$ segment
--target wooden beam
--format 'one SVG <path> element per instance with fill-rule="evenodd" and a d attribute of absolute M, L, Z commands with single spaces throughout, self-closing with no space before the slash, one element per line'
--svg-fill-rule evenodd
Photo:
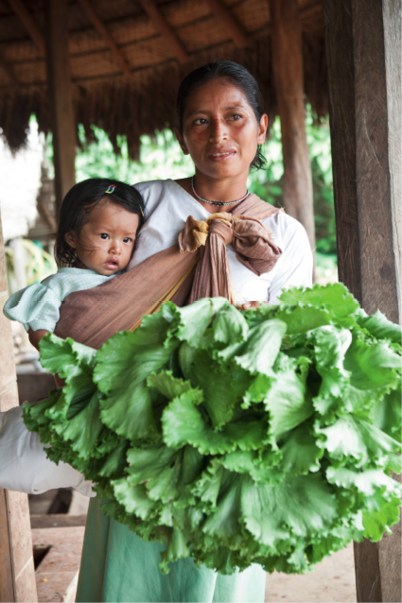
<path fill-rule="evenodd" d="M 240 48 L 245 48 L 248 44 L 248 40 L 246 34 L 227 7 L 223 3 L 221 0 L 206 0 L 207 3 L 212 12 L 219 18 L 226 30 L 235 43 Z"/>
<path fill-rule="evenodd" d="M 32 40 L 37 47 L 43 57 L 45 54 L 45 40 L 34 19 L 22 1 L 23 0 L 9 0 L 9 4 L 29 34 Z"/>
<path fill-rule="evenodd" d="M 132 77 L 132 73 L 129 65 L 107 29 L 92 7 L 88 0 L 79 0 L 87 15 L 94 27 L 105 41 L 112 53 L 115 60 L 120 66 L 127 77 Z"/>
<path fill-rule="evenodd" d="M 8 491 L 0 489 L 0 601 L 9 602 L 37 602 L 35 575 L 32 553 L 32 543 L 29 516 L 28 498 L 26 494 Z M 3 412 L 19 405 L 14 358 L 13 341 L 10 321 L 0 312 L 0 411 Z M 3 307 L 8 295 L 6 264 L 0 216 L 0 308 Z"/>
<path fill-rule="evenodd" d="M 140 0 L 142 7 L 149 17 L 155 28 L 165 39 L 173 51 L 180 63 L 184 64 L 188 61 L 188 56 L 183 46 L 177 37 L 167 21 L 153 0 Z"/>
<path fill-rule="evenodd" d="M 13 584 L 13 578 L 11 562 L 11 552 L 8 525 L 8 514 L 6 496 L 6 491 L 0 488 L 0 601 L 5 602 L 14 602 L 15 600 Z"/>
<path fill-rule="evenodd" d="M 72 99 L 72 88 L 70 78 L 70 71 L 68 51 L 68 0 L 47 0 L 46 9 L 46 17 L 47 49 L 46 56 L 49 102 L 54 156 L 56 205 L 58 216 L 62 199 L 75 182 L 75 162 L 76 128 Z"/>
<path fill-rule="evenodd" d="M 398 285 L 402 237 L 400 200 L 402 196 L 401 171 L 401 97 L 400 92 L 401 70 L 401 0 L 323 0 L 328 77 L 330 118 L 332 149 L 339 276 L 370 314 L 379 309 L 395 322 L 401 319 Z M 364 541 L 355 545 L 355 559 L 357 598 L 358 602 L 382 602 L 401 601 L 401 524 L 399 523 L 378 543 Z"/>
<path fill-rule="evenodd" d="M 281 125 L 284 170 L 283 189 L 285 210 L 288 214 L 301 222 L 306 229 L 312 250 L 315 248 L 315 237 L 312 180 L 309 152 L 306 136 L 303 76 L 303 65 L 301 27 L 299 17 L 297 0 L 270 0 L 271 28 L 271 48 L 275 85 Z"/>
<path fill-rule="evenodd" d="M 31 528 L 34 529 L 45 528 L 68 527 L 66 528 L 81 526 L 86 526 L 87 514 L 75 515 L 69 515 L 65 513 L 61 513 L 59 514 L 31 514 L 30 518 L 31 522 Z"/>

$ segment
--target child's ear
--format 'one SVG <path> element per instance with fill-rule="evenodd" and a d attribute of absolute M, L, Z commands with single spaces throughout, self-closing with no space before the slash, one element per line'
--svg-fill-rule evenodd
<path fill-rule="evenodd" d="M 70 231 L 65 234 L 65 240 L 69 246 L 75 249 L 76 247 L 76 239 L 74 231 Z"/>

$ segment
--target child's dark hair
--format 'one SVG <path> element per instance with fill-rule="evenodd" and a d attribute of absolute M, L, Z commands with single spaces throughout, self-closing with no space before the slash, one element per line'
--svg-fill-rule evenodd
<path fill-rule="evenodd" d="M 254 112 L 258 125 L 260 122 L 261 118 L 264 113 L 261 90 L 256 80 L 246 68 L 235 62 L 227 60 L 218 62 L 210 63 L 196 69 L 186 76 L 180 85 L 177 98 L 177 111 L 179 130 L 182 136 L 183 132 L 183 118 L 188 97 L 198 88 L 217 78 L 227 79 L 232 84 L 236 86 L 242 90 Z M 256 154 L 250 166 L 259 169 L 265 167 L 266 163 L 266 159 L 257 146 Z"/>
<path fill-rule="evenodd" d="M 66 234 L 73 231 L 78 237 L 82 228 L 88 220 L 91 211 L 104 199 L 121 207 L 128 211 L 139 215 L 139 227 L 143 224 L 144 204 L 142 196 L 134 187 L 122 182 L 105 178 L 90 178 L 73 186 L 63 200 L 60 212 L 59 228 L 56 236 L 55 255 L 58 266 L 74 266 L 77 259 L 76 250 L 67 243 Z"/>

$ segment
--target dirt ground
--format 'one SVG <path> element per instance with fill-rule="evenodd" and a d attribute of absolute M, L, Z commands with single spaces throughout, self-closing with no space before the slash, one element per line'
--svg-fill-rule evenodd
<path fill-rule="evenodd" d="M 265 603 L 280 603 L 284 602 L 295 603 L 343 603 L 356 602 L 356 593 L 354 569 L 353 544 L 350 544 L 347 548 L 336 553 L 316 566 L 315 570 L 305 575 L 289 575 L 277 573 L 267 575 Z"/>

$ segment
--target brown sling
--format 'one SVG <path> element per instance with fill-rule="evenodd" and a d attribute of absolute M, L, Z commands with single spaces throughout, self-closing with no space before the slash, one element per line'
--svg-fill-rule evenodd
<path fill-rule="evenodd" d="M 54 333 L 63 338 L 70 337 L 79 342 L 97 349 L 110 337 L 120 330 L 134 330 L 141 322 L 142 317 L 158 310 L 163 302 L 170 300 L 180 306 L 205 297 L 223 296 L 234 302 L 229 266 L 226 254 L 226 245 L 231 243 L 237 254 L 238 259 L 257 275 L 268 272 L 274 267 L 282 252 L 273 242 L 272 232 L 259 221 L 279 211 L 253 194 L 235 208 L 236 214 L 226 213 L 213 214 L 205 221 L 197 221 L 190 215 L 175 245 L 154 255 L 125 273 L 110 280 L 97 287 L 72 293 L 65 299 L 60 310 L 60 317 Z"/>

